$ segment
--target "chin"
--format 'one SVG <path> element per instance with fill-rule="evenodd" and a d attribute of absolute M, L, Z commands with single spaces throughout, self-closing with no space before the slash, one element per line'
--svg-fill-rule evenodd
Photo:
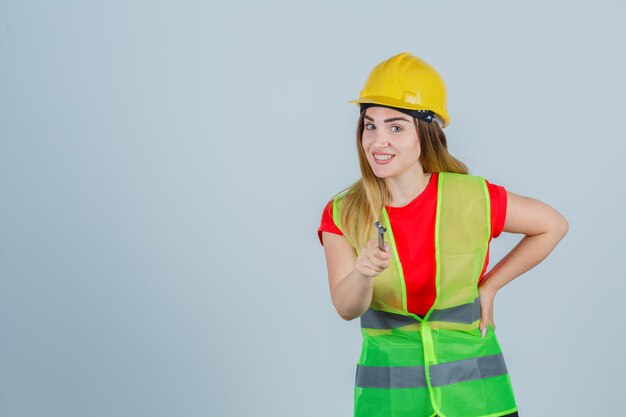
<path fill-rule="evenodd" d="M 378 171 L 373 169 L 372 171 L 376 177 L 381 178 L 388 178 L 393 176 L 393 174 L 388 172 L 376 172 Z"/>

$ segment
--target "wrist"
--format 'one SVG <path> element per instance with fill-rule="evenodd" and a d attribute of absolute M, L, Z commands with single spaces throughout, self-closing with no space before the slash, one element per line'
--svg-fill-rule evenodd
<path fill-rule="evenodd" d="M 495 296 L 495 295 L 499 289 L 493 282 L 492 282 L 487 281 L 482 283 L 479 287 L 479 289 L 482 293 Z"/>
<path fill-rule="evenodd" d="M 369 275 L 364 274 L 361 272 L 355 267 L 352 272 L 352 273 L 356 275 L 358 279 L 368 279 L 373 278 Z"/>

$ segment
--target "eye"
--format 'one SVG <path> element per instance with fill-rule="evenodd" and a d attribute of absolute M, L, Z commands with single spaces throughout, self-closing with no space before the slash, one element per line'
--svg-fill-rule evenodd
<path fill-rule="evenodd" d="M 390 128 L 395 132 L 398 132 L 402 130 L 402 127 L 398 125 L 392 125 Z M 398 128 L 398 130 L 393 130 L 394 129 L 394 128 Z"/>
<path fill-rule="evenodd" d="M 365 129 L 368 130 L 373 130 L 368 127 L 372 126 L 373 128 L 373 124 L 370 123 L 366 123 L 365 125 Z"/>

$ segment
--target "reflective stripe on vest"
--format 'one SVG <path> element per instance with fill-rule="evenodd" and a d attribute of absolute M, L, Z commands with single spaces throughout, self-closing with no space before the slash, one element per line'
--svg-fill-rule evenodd
<path fill-rule="evenodd" d="M 360 318 L 361 328 L 388 329 L 392 329 L 412 324 L 420 321 L 409 315 L 405 315 L 376 310 L 369 308 Z M 463 304 L 462 305 L 440 310 L 434 309 L 430 317 L 430 321 L 438 321 L 462 323 L 470 324 L 480 319 L 480 300 L 478 296 L 473 303 Z"/>
<path fill-rule="evenodd" d="M 432 365 L 430 367 L 431 386 L 438 387 L 459 382 L 507 374 L 507 369 L 502 353 Z M 403 366 L 393 367 L 357 365 L 357 369 L 355 381 L 357 387 L 378 388 L 410 388 L 427 387 L 424 366 Z"/>
<path fill-rule="evenodd" d="M 492 325 L 488 324 L 485 338 L 479 333 L 480 302 L 477 284 L 483 268 L 491 234 L 490 200 L 486 183 L 483 177 L 439 171 L 435 231 L 435 266 L 436 298 L 428 312 L 422 317 L 408 311 L 404 275 L 386 209 L 382 208 L 380 221 L 387 229 L 386 235 L 392 256 L 388 268 L 375 277 L 372 299 L 369 309 L 360 317 L 363 340 L 361 352 L 357 365 L 354 390 L 354 417 L 402 416 L 429 417 L 436 413 L 442 417 L 479 417 L 512 413 L 517 407 L 506 365 Z M 346 193 L 336 196 L 333 202 L 333 219 L 341 230 L 340 218 L 341 202 Z M 376 230 L 372 226 L 370 239 L 376 238 Z M 357 256 L 361 249 L 353 244 Z"/>

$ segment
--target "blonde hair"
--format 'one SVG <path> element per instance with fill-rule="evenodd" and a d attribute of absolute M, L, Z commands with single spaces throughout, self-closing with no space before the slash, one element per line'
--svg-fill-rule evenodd
<path fill-rule="evenodd" d="M 339 219 L 344 236 L 351 242 L 353 246 L 363 247 L 376 230 L 374 224 L 381 212 L 384 205 L 389 205 L 392 198 L 385 179 L 377 177 L 373 172 L 361 143 L 364 126 L 363 120 L 366 110 L 362 110 L 358 119 L 356 133 L 356 140 L 361 174 L 361 178 L 335 196 L 345 192 L 342 202 L 342 207 Z M 421 149 L 419 160 L 423 168 L 424 173 L 429 173 L 445 171 L 463 174 L 469 174 L 467 166 L 448 152 L 446 136 L 437 121 L 428 122 L 414 118 L 413 119 Z"/>

